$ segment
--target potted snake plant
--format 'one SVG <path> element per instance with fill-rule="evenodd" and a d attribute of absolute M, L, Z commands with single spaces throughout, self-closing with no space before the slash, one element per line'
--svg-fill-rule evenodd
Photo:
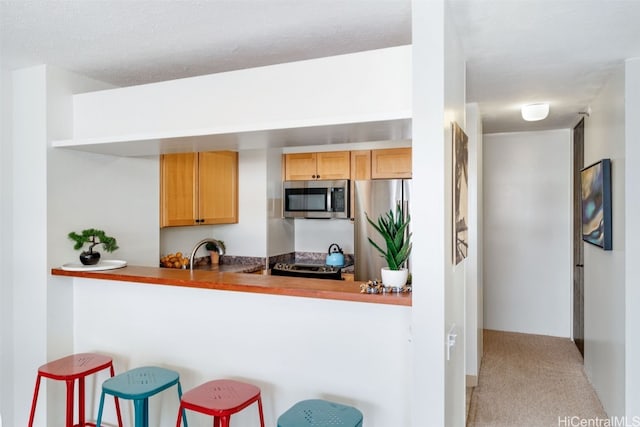
<path fill-rule="evenodd" d="M 381 277 L 384 286 L 394 288 L 401 288 L 406 284 L 408 277 L 408 270 L 406 266 L 412 248 L 411 239 L 411 234 L 408 230 L 408 226 L 410 222 L 410 216 L 403 213 L 400 203 L 398 203 L 395 208 L 379 216 L 375 222 L 365 213 L 366 218 L 369 223 L 382 237 L 384 241 L 384 245 L 377 244 L 370 236 L 368 239 L 371 244 L 385 259 L 388 266 L 381 269 Z"/>

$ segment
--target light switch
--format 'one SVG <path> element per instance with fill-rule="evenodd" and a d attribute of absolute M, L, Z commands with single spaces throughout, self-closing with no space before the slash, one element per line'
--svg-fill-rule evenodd
<path fill-rule="evenodd" d="M 456 330 L 456 326 L 457 325 L 453 324 L 450 329 L 447 335 L 446 350 L 446 357 L 447 361 L 449 361 L 451 357 L 451 349 L 455 346 L 456 342 L 457 335 Z"/>

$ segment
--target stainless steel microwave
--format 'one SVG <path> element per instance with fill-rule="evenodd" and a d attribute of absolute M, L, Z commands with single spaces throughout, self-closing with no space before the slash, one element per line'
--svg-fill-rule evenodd
<path fill-rule="evenodd" d="M 349 218 L 349 180 L 315 180 L 313 181 L 285 181 L 283 185 L 283 216 L 286 218 Z"/>

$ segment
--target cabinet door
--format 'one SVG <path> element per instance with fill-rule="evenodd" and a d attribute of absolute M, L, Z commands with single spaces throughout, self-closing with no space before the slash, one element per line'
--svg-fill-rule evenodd
<path fill-rule="evenodd" d="M 338 151 L 336 152 L 320 152 L 316 153 L 317 164 L 316 173 L 316 179 L 327 180 L 350 179 L 350 151 Z"/>
<path fill-rule="evenodd" d="M 355 184 L 355 180 L 367 180 L 371 179 L 371 150 L 358 150 L 356 151 L 351 151 L 350 158 L 351 156 L 351 175 L 350 190 L 351 194 L 350 201 L 350 206 L 351 218 L 354 218 L 355 208 L 355 196 L 354 198 Z"/>
<path fill-rule="evenodd" d="M 161 164 L 160 227 L 194 225 L 197 217 L 197 203 L 195 190 L 196 186 L 197 156 L 196 152 L 179 154 L 161 155 Z"/>
<path fill-rule="evenodd" d="M 372 179 L 412 178 L 412 155 L 411 148 L 399 148 L 397 149 L 390 149 L 372 150 L 371 165 L 371 175 Z"/>
<path fill-rule="evenodd" d="M 199 172 L 198 187 L 199 208 L 198 215 L 200 224 L 238 223 L 238 163 L 237 152 L 222 151 L 220 152 L 205 152 L 199 153 L 198 172 Z"/>
<path fill-rule="evenodd" d="M 371 179 L 371 150 L 359 150 L 350 152 L 351 158 L 351 171 L 350 180 L 367 180 Z"/>
<path fill-rule="evenodd" d="M 285 154 L 285 180 L 311 180 L 316 179 L 316 153 L 294 153 L 290 154 Z"/>

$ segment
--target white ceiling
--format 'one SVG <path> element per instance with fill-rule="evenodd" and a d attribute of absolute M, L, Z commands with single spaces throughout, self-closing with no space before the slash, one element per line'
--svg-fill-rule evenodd
<path fill-rule="evenodd" d="M 45 63 L 120 86 L 124 86 L 400 45 L 411 43 L 411 0 L 405 0 L 81 0 L 0 0 L 0 49 L 2 66 L 11 69 Z M 625 58 L 640 57 L 640 0 L 448 0 L 468 62 L 467 100 L 479 104 L 486 132 L 515 131 L 572 127 L 602 86 L 615 66 L 620 66 Z M 533 124 L 522 122 L 518 108 L 522 103 L 551 102 L 550 118 Z"/>

